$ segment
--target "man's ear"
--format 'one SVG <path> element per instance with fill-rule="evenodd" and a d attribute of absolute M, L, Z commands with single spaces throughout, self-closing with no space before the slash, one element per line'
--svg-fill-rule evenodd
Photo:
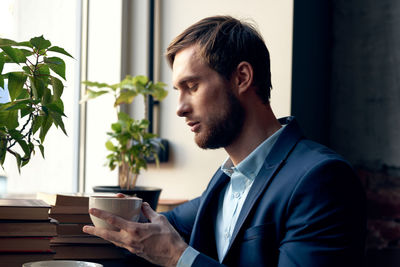
<path fill-rule="evenodd" d="M 243 61 L 238 64 L 238 65 L 236 69 L 236 85 L 238 89 L 238 93 L 239 95 L 247 91 L 250 86 L 251 88 L 251 86 L 253 82 L 253 69 L 250 63 L 246 62 L 247 61 Z"/>

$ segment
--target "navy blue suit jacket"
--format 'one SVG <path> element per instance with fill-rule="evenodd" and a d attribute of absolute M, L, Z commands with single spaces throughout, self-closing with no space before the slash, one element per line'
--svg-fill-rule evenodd
<path fill-rule="evenodd" d="M 265 161 L 263 175 L 257 176 L 245 201 L 233 233 L 232 239 L 222 265 L 233 266 L 274 266 L 285 267 L 340 266 L 361 266 L 363 260 L 365 229 L 365 198 L 363 189 L 351 166 L 340 156 L 326 147 L 304 138 L 294 118 L 289 117 L 280 119 L 282 124 L 288 124 L 282 132 Z M 190 245 L 201 253 L 196 258 L 193 266 L 221 266 L 217 258 L 214 224 L 217 210 L 218 196 L 230 178 L 218 169 L 202 196 L 184 204 L 165 214 L 170 222 Z"/>

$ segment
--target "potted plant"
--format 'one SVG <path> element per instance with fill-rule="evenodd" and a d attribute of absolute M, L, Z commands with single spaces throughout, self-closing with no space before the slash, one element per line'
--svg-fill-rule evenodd
<path fill-rule="evenodd" d="M 141 170 L 146 169 L 149 159 L 153 159 L 158 166 L 159 159 L 157 153 L 161 146 L 156 134 L 148 132 L 149 121 L 146 119 L 147 103 L 147 99 L 150 95 L 155 99 L 161 101 L 168 95 L 165 89 L 166 84 L 161 82 L 154 83 L 145 76 L 140 75 L 132 77 L 128 75 L 119 83 L 110 85 L 110 84 L 86 81 L 82 82 L 88 87 L 84 101 L 95 98 L 105 94 L 114 96 L 114 105 L 118 120 L 111 124 L 111 131 L 106 134 L 110 137 L 105 144 L 106 148 L 110 152 L 106 158 L 108 167 L 112 170 L 118 168 L 118 176 L 119 186 L 97 186 L 93 188 L 95 192 L 120 192 L 131 195 L 136 195 L 147 201 L 155 210 L 161 190 L 158 188 L 148 188 L 136 186 L 136 182 Z M 131 104 L 134 99 L 137 95 L 142 95 L 145 103 L 145 119 L 136 120 L 128 114 L 120 110 L 121 104 Z"/>
<path fill-rule="evenodd" d="M 57 56 L 49 56 L 61 54 L 69 57 L 73 57 L 62 48 L 57 46 L 52 46 L 50 41 L 41 36 L 23 42 L 18 42 L 7 39 L 0 39 L 0 90 L 8 89 L 9 99 L 6 103 L 0 103 L 0 165 L 3 166 L 7 154 L 13 155 L 16 159 L 18 170 L 28 163 L 37 147 L 44 158 L 44 148 L 43 143 L 50 128 L 54 125 L 66 134 L 66 132 L 62 118 L 64 117 L 64 105 L 61 97 L 64 87 L 61 78 L 65 80 L 65 61 Z M 14 71 L 3 73 L 6 64 Z"/>

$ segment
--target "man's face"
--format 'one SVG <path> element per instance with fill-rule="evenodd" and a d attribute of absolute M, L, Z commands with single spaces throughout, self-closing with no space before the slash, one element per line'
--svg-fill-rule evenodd
<path fill-rule="evenodd" d="M 220 75 L 209 67 L 198 55 L 197 46 L 191 46 L 177 53 L 172 67 L 173 71 L 173 81 L 174 87 L 179 91 L 179 101 L 177 111 L 178 116 L 185 117 L 188 125 L 195 134 L 195 141 L 200 148 L 217 148 L 229 146 L 236 138 L 241 131 L 244 119 L 244 111 L 239 101 L 234 95 L 232 85 Z"/>

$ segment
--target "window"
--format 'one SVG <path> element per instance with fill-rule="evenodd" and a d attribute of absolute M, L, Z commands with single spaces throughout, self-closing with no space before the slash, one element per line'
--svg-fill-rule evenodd
<path fill-rule="evenodd" d="M 78 72 L 79 62 L 73 59 L 64 58 L 67 67 L 66 72 L 66 80 L 63 96 L 66 117 L 65 126 L 69 136 L 64 135 L 60 130 L 55 128 L 50 130 L 44 142 L 46 159 L 42 158 L 39 150 L 30 163 L 22 168 L 19 175 L 13 156 L 8 155 L 4 166 L 7 179 L 8 192 L 21 192 L 54 191 L 64 192 L 75 191 L 77 186 L 74 170 L 74 142 L 75 138 L 74 125 L 77 119 L 77 114 L 73 110 L 76 97 L 76 77 Z M 33 1 L 15 0 L 1 0 L 0 5 L 0 37 L 20 41 L 26 41 L 33 37 L 43 35 L 55 45 L 61 46 L 76 58 L 78 54 L 77 50 L 80 32 L 76 29 L 79 25 L 78 6 L 79 1 L 61 0 L 56 1 L 48 0 Z"/>

